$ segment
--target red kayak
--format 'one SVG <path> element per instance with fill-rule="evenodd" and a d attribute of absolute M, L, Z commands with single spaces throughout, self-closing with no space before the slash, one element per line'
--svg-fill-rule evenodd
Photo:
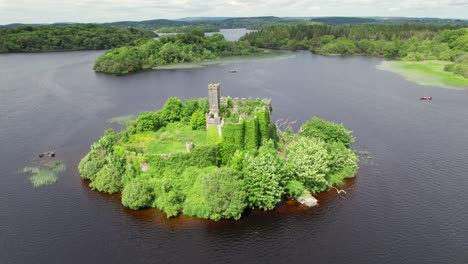
<path fill-rule="evenodd" d="M 236 73 L 238 71 L 234 70 L 229 70 L 229 73 Z"/>
<path fill-rule="evenodd" d="M 432 100 L 432 96 L 424 96 L 419 99 L 421 100 Z"/>

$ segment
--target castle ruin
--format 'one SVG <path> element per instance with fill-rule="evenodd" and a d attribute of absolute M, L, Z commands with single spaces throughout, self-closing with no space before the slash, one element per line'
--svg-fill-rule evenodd
<path fill-rule="evenodd" d="M 220 83 L 216 83 L 212 84 L 208 84 L 208 95 L 209 107 L 209 111 L 206 115 L 206 124 L 207 128 L 211 127 L 212 126 L 217 126 L 218 130 L 218 134 L 221 136 L 222 127 L 224 123 L 224 118 L 223 120 L 220 116 Z"/>
<path fill-rule="evenodd" d="M 213 83 L 208 85 L 208 93 L 209 111 L 206 115 L 206 125 L 207 129 L 211 127 L 216 126 L 220 137 L 222 134 L 222 128 L 225 122 L 224 116 L 221 118 L 220 105 L 228 106 L 229 99 L 232 103 L 232 109 L 230 109 L 231 113 L 239 114 L 240 119 L 248 118 L 248 114 L 240 111 L 240 107 L 245 105 L 253 99 L 251 98 L 241 98 L 221 97 L 220 94 L 220 83 Z M 269 112 L 271 112 L 271 99 L 263 99 L 262 101 L 264 109 Z"/>

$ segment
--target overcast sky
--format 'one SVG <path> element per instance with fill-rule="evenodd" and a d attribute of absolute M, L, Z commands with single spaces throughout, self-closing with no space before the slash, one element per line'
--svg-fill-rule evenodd
<path fill-rule="evenodd" d="M 266 1 L 244 0 L 200 0 L 196 1 L 188 0 L 80 0 L 73 1 L 67 0 L 0 0 L 0 24 L 17 23 L 86 22 L 107 22 L 127 20 L 135 21 L 164 18 L 170 19 L 186 17 L 203 16 L 226 16 L 230 17 L 243 16 L 375 16 L 397 16 L 459 18 L 468 19 L 468 0 L 270 0 Z"/>

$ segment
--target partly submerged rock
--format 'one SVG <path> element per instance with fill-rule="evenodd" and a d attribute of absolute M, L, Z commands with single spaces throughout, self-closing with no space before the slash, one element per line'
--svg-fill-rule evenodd
<path fill-rule="evenodd" d="M 48 156 L 51 157 L 55 157 L 55 152 L 51 151 L 47 151 L 47 152 L 40 153 L 39 156 L 41 158 Z"/>
<path fill-rule="evenodd" d="M 318 204 L 318 200 L 312 196 L 310 192 L 306 190 L 305 189 L 303 193 L 297 200 L 298 202 L 309 207 L 312 207 L 317 205 Z"/>

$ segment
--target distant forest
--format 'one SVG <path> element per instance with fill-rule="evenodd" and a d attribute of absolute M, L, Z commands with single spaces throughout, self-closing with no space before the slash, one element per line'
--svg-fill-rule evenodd
<path fill-rule="evenodd" d="M 335 17 L 317 17 L 311 19 L 311 21 L 321 23 L 334 25 L 335 24 L 369 24 L 373 23 L 386 24 L 418 23 L 435 24 L 455 24 L 468 25 L 468 21 L 460 19 L 452 19 L 430 18 L 418 18 L 396 17 Z"/>
<path fill-rule="evenodd" d="M 468 28 L 454 25 L 420 24 L 371 24 L 349 25 L 333 25 L 317 24 L 315 25 L 284 25 L 272 26 L 259 31 L 248 34 L 241 39 L 249 41 L 252 46 L 273 49 L 307 50 L 324 55 L 363 55 L 407 60 L 411 61 L 434 60 L 450 61 L 454 63 L 446 67 L 446 70 L 468 78 Z"/>
<path fill-rule="evenodd" d="M 13 52 L 30 52 L 49 51 L 72 50 L 91 50 L 108 49 L 125 45 L 139 39 L 150 39 L 156 36 L 153 32 L 133 28 L 113 27 L 106 27 L 90 24 L 82 24 L 80 25 L 52 26 L 21 26 L 13 28 L 0 29 L 0 53 Z"/>

